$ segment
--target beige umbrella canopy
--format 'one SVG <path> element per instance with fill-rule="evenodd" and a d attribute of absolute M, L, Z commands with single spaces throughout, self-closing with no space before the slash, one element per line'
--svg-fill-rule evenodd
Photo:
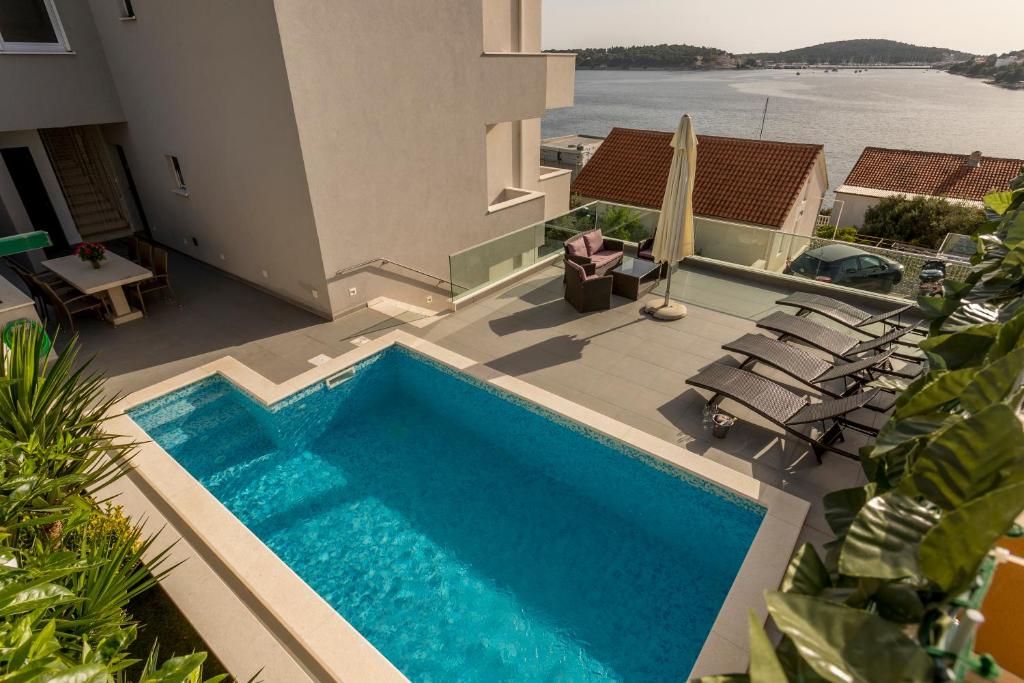
<path fill-rule="evenodd" d="M 671 143 L 674 151 L 653 248 L 653 257 L 656 262 L 669 264 L 664 301 L 650 301 L 645 309 L 656 317 L 664 319 L 677 319 L 686 315 L 686 309 L 682 304 L 671 302 L 670 297 L 672 266 L 694 253 L 693 194 L 697 153 L 697 141 L 690 117 L 684 114 Z"/>

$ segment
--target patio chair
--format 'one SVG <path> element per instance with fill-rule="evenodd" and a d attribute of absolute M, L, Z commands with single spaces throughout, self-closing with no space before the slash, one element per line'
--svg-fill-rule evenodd
<path fill-rule="evenodd" d="M 47 283 L 37 280 L 36 282 L 50 306 L 55 310 L 58 316 L 66 321 L 73 334 L 76 330 L 73 316 L 89 312 L 96 313 L 102 318 L 108 314 L 106 301 L 88 294 L 66 295 L 59 294 Z"/>
<path fill-rule="evenodd" d="M 653 236 L 638 243 L 637 252 L 637 258 L 647 261 L 654 262 L 653 249 L 655 239 Z M 663 263 L 658 277 L 663 278 L 667 277 L 669 264 Z"/>
<path fill-rule="evenodd" d="M 145 304 L 144 295 L 153 292 L 165 290 L 169 293 L 170 297 L 177 301 L 177 297 L 171 285 L 169 273 L 167 250 L 161 247 L 150 246 L 150 252 L 151 268 L 155 276 L 137 283 L 129 290 L 144 315 L 148 315 Z"/>
<path fill-rule="evenodd" d="M 893 351 L 887 351 L 852 362 L 830 362 L 783 341 L 760 334 L 747 334 L 732 342 L 723 345 L 722 349 L 745 357 L 740 366 L 741 369 L 751 369 L 758 363 L 774 368 L 831 398 L 844 398 L 861 391 L 866 384 L 885 372 L 884 368 Z M 888 412 L 893 406 L 897 397 L 892 392 L 884 391 L 865 407 L 878 412 Z M 843 391 L 838 391 L 832 387 L 841 380 L 843 384 Z"/>
<path fill-rule="evenodd" d="M 831 297 L 803 292 L 797 292 L 774 302 L 778 305 L 793 307 L 798 309 L 796 315 L 803 317 L 813 312 L 861 332 L 865 328 L 877 323 L 881 323 L 895 327 L 902 327 L 900 320 L 901 315 L 915 306 L 911 304 L 903 305 L 876 315 L 872 315 L 852 305 Z"/>
<path fill-rule="evenodd" d="M 792 338 L 831 354 L 837 358 L 850 361 L 857 360 L 861 354 L 890 347 L 899 339 L 909 333 L 912 329 L 905 327 L 894 328 L 885 334 L 862 341 L 843 332 L 808 319 L 781 312 L 775 312 L 757 322 L 757 327 L 775 332 L 784 340 Z M 911 363 L 921 362 L 921 357 L 907 355 L 893 349 L 892 356 Z M 917 372 L 916 368 L 908 372 Z"/>
<path fill-rule="evenodd" d="M 596 267 L 592 264 L 581 265 L 575 262 L 566 260 L 565 265 L 566 277 L 564 298 L 581 313 L 603 310 L 609 310 L 611 303 L 613 277 L 609 275 L 595 275 Z"/>
<path fill-rule="evenodd" d="M 154 249 L 153 244 L 134 236 L 129 239 L 129 258 L 146 269 L 153 269 L 153 253 Z"/>
<path fill-rule="evenodd" d="M 594 265 L 594 275 L 601 276 L 606 275 L 623 261 L 624 241 L 604 237 L 600 230 L 595 229 L 572 238 L 564 242 L 565 260 L 582 265 Z"/>
<path fill-rule="evenodd" d="M 865 406 L 877 397 L 878 389 L 836 399 L 829 399 L 816 403 L 768 379 L 745 370 L 715 363 L 686 380 L 687 384 L 713 392 L 706 405 L 715 409 L 721 401 L 728 399 L 740 404 L 782 428 L 788 434 L 810 445 L 820 465 L 824 452 L 829 451 L 859 461 L 858 455 L 835 446 L 835 442 L 844 440 L 843 432 L 848 428 L 875 437 L 878 431 L 849 420 L 847 416 L 852 412 Z M 799 428 L 820 423 L 821 435 L 816 437 L 804 433 Z"/>

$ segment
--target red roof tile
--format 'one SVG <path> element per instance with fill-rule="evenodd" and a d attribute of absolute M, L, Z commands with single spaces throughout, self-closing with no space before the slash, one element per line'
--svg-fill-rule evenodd
<path fill-rule="evenodd" d="M 694 195 L 694 212 L 699 215 L 775 227 L 782 226 L 823 149 L 822 145 L 791 143 L 698 135 L 698 153 Z M 615 128 L 573 182 L 573 192 L 591 198 L 653 208 L 661 207 L 672 157 L 671 132 Z"/>
<path fill-rule="evenodd" d="M 1005 190 L 1009 182 L 1019 174 L 1024 160 L 982 157 L 976 166 L 969 165 L 970 155 L 964 155 L 867 147 L 845 181 L 845 185 L 902 193 L 947 197 L 968 200 L 981 201 L 985 195 L 994 190 Z"/>

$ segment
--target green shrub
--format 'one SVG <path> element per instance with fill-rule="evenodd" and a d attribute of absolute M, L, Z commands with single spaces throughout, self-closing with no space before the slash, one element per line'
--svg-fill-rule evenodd
<path fill-rule="evenodd" d="M 908 197 L 903 194 L 884 198 L 876 205 L 867 211 L 859 233 L 938 250 L 948 232 L 974 235 L 987 224 L 987 219 L 982 209 L 931 197 Z"/>
<path fill-rule="evenodd" d="M 165 573 L 166 550 L 154 551 L 155 537 L 145 537 L 140 525 L 133 525 L 116 506 L 99 507 L 89 494 L 121 477 L 134 446 L 116 444 L 103 425 L 113 400 L 103 398 L 102 379 L 77 362 L 77 343 L 73 340 L 50 366 L 40 355 L 42 336 L 35 328 L 19 327 L 0 356 L 0 680 L 38 682 L 54 680 L 91 682 L 128 681 L 126 670 L 136 662 L 127 653 L 136 636 L 136 625 L 127 611 L 128 601 L 154 585 Z M 148 683 L 201 680 L 205 652 L 156 664 L 154 659 L 138 680 Z"/>
<path fill-rule="evenodd" d="M 825 225 L 817 228 L 815 232 L 816 237 L 832 240 L 851 242 L 855 242 L 858 235 L 858 229 L 852 226 L 846 227 L 839 227 L 838 230 L 835 226 Z"/>
<path fill-rule="evenodd" d="M 639 211 L 623 205 L 613 205 L 605 210 L 600 221 L 603 235 L 614 239 L 618 239 L 630 242 L 640 242 L 648 236 L 648 231 L 641 222 L 642 215 Z"/>

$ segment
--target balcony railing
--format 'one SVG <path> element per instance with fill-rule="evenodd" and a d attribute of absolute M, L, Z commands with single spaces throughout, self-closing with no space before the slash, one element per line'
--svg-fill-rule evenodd
<path fill-rule="evenodd" d="M 562 256 L 562 243 L 574 236 L 595 228 L 601 229 L 604 235 L 635 244 L 655 234 L 660 211 L 604 202 L 593 202 L 545 222 L 530 226 L 452 255 L 449 259 L 454 300 L 469 296 L 539 264 L 557 261 Z M 695 220 L 695 256 L 737 266 L 782 276 L 786 266 L 806 251 L 831 244 L 850 244 L 811 236 L 804 236 L 698 216 Z M 858 244 L 852 246 L 903 265 L 902 279 L 892 287 L 882 286 L 858 288 L 889 296 L 912 300 L 917 296 L 921 272 L 925 264 L 936 256 Z M 946 259 L 946 277 L 963 280 L 971 266 L 960 260 Z M 819 281 L 820 285 L 850 288 Z"/>

